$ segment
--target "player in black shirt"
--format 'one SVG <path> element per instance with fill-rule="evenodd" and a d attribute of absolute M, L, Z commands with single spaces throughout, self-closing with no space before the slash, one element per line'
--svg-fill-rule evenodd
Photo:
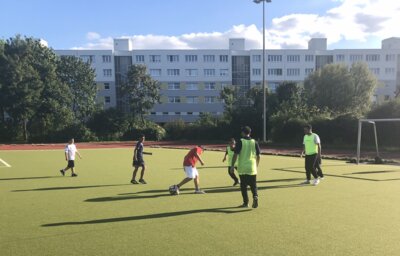
<path fill-rule="evenodd" d="M 143 144 L 145 140 L 145 136 L 143 134 L 139 139 L 136 145 L 134 152 L 133 161 L 133 165 L 134 169 L 132 178 L 131 183 L 134 184 L 139 184 L 139 183 L 143 184 L 147 184 L 144 178 L 145 168 L 146 170 L 145 163 L 143 157 L 143 152 L 144 146 Z M 138 171 L 139 167 L 141 167 L 142 168 L 140 178 L 138 183 L 136 180 L 136 175 Z"/>

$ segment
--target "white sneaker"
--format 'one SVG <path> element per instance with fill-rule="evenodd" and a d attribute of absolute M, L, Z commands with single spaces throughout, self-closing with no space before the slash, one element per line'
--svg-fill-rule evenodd
<path fill-rule="evenodd" d="M 315 186 L 316 186 L 320 183 L 320 179 L 318 178 L 316 179 L 314 179 L 313 184 Z"/>
<path fill-rule="evenodd" d="M 311 183 L 310 180 L 305 180 L 305 181 L 300 184 L 302 185 L 306 185 Z"/>
<path fill-rule="evenodd" d="M 195 194 L 205 194 L 207 193 L 201 190 L 195 190 Z"/>
<path fill-rule="evenodd" d="M 318 178 L 321 180 L 323 180 L 325 179 L 325 176 L 323 177 Z"/>

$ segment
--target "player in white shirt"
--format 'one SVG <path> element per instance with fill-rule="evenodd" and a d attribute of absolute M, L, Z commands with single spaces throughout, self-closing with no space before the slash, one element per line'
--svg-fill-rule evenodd
<path fill-rule="evenodd" d="M 68 143 L 65 148 L 65 159 L 68 163 L 67 167 L 63 169 L 60 170 L 60 173 L 64 176 L 65 176 L 65 172 L 70 169 L 71 169 L 72 175 L 70 176 L 74 177 L 77 177 L 78 175 L 74 172 L 75 162 L 75 156 L 77 154 L 81 160 L 82 158 L 74 143 L 74 139 L 70 139 Z"/>

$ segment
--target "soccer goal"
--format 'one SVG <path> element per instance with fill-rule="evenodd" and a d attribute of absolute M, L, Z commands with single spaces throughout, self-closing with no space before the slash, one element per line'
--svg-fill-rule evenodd
<path fill-rule="evenodd" d="M 376 154 L 375 161 L 378 162 L 381 160 L 378 143 L 378 135 L 377 131 L 376 126 L 377 123 L 386 122 L 400 122 L 400 118 L 395 118 L 391 119 L 360 119 L 358 123 L 358 133 L 357 152 L 357 157 L 356 162 L 358 165 L 360 161 L 361 147 L 362 130 L 363 124 L 368 124 L 373 125 L 374 138 L 375 142 Z"/>

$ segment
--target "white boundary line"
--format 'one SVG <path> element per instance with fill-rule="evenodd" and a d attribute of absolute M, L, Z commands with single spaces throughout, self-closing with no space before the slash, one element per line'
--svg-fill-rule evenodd
<path fill-rule="evenodd" d="M 4 164 L 6 166 L 4 167 L 9 167 L 10 169 L 11 165 L 10 165 L 2 159 L 0 157 L 0 162 Z"/>

